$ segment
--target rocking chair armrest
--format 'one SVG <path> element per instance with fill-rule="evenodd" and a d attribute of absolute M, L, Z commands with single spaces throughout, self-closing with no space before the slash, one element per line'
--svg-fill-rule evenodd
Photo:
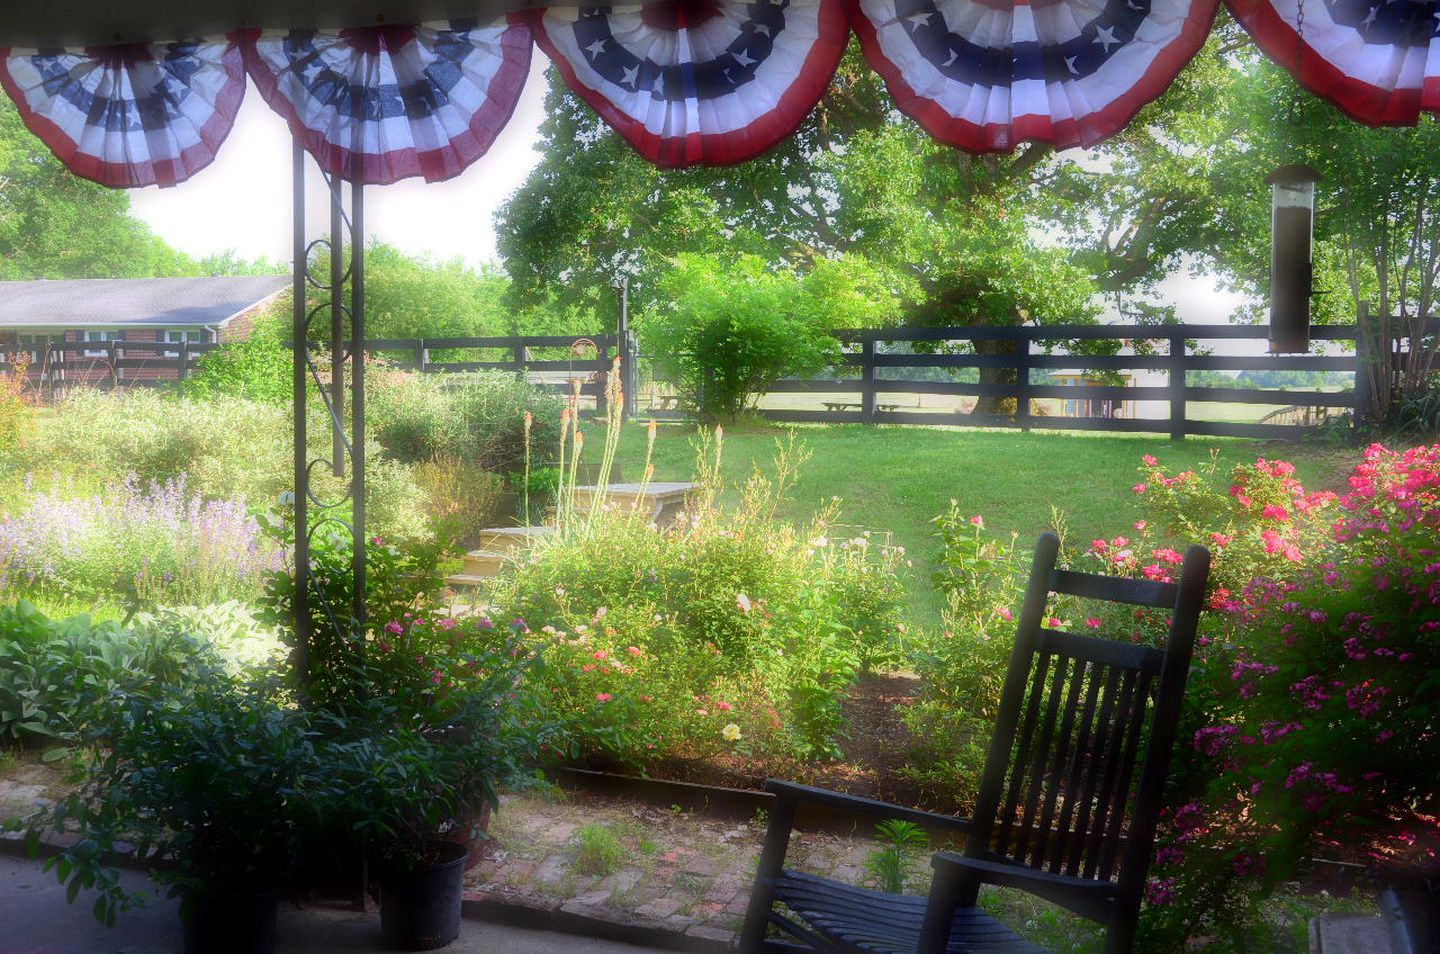
<path fill-rule="evenodd" d="M 969 819 L 903 807 L 877 800 L 773 779 L 768 779 L 764 788 L 778 799 L 822 805 L 839 810 L 877 817 L 898 819 L 912 822 L 923 827 L 964 834 L 969 832 L 972 824 Z"/>
<path fill-rule="evenodd" d="M 968 875 L 980 883 L 1019 889 L 1054 902 L 1091 919 L 1106 921 L 1110 906 L 1120 893 L 1119 885 L 1112 882 L 1057 874 L 1006 861 L 994 861 L 960 855 L 952 852 L 937 852 L 932 858 L 932 865 L 937 871 L 937 884 L 943 880 L 939 876 L 944 868 L 950 868 L 952 874 Z"/>

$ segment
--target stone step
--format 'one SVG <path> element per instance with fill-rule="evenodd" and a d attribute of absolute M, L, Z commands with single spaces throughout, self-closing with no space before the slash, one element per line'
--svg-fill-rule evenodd
<path fill-rule="evenodd" d="M 686 506 L 699 485 L 692 482 L 652 482 L 647 484 L 633 483 L 614 483 L 605 488 L 604 496 L 606 506 L 647 515 L 651 521 L 663 526 L 673 523 Z M 575 487 L 574 499 L 576 510 L 588 511 L 599 490 L 596 485 Z"/>
<path fill-rule="evenodd" d="M 484 550 L 477 550 L 467 553 L 464 558 L 463 574 L 488 578 L 498 575 L 503 564 L 510 556 L 505 553 L 500 553 Z"/>
<path fill-rule="evenodd" d="M 457 588 L 478 587 L 489 583 L 491 576 L 479 576 L 468 574 L 454 574 L 445 578 L 446 585 L 452 588 Z"/>
<path fill-rule="evenodd" d="M 483 529 L 478 533 L 479 550 L 496 554 L 507 554 L 512 553 L 537 540 L 554 533 L 554 528 L 543 526 L 509 527 Z"/>

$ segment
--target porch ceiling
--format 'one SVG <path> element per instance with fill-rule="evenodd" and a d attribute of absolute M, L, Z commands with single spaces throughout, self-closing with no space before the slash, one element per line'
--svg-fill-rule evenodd
<path fill-rule="evenodd" d="M 173 40 L 182 37 L 223 34 L 241 27 L 273 28 L 296 27 L 336 28 L 371 25 L 386 22 L 412 23 L 431 20 L 492 15 L 536 5 L 525 0 L 199 0 L 124 0 L 74 0 L 68 3 L 44 3 L 29 0 L 4 3 L 0 15 L 0 47 L 49 44 L 82 45 Z"/>

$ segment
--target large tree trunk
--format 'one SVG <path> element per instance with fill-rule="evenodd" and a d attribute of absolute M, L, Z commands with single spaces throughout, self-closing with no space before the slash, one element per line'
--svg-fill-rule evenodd
<path fill-rule="evenodd" d="M 972 412 L 976 415 L 993 415 L 1014 416 L 1017 409 L 1016 398 L 990 395 L 980 395 Z M 979 371 L 979 380 L 981 384 L 1017 384 L 1017 372 L 1010 368 L 981 367 Z M 1017 343 L 1013 341 L 983 339 L 974 341 L 976 354 L 987 355 L 1016 354 Z"/>

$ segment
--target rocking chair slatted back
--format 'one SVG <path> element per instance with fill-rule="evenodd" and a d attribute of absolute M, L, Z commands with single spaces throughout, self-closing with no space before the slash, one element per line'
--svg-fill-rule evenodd
<path fill-rule="evenodd" d="M 1047 533 L 1037 547 L 983 778 L 967 855 L 1006 860 L 1064 876 L 1119 882 L 1121 907 L 1137 907 L 1154 835 L 1164 777 L 1173 744 L 1208 571 L 1209 552 L 1194 546 L 1185 557 L 1179 584 L 1128 580 L 1054 569 L 1059 540 Z M 1042 624 L 1051 592 L 1167 610 L 1171 613 L 1169 637 L 1163 649 L 1047 629 Z"/>

